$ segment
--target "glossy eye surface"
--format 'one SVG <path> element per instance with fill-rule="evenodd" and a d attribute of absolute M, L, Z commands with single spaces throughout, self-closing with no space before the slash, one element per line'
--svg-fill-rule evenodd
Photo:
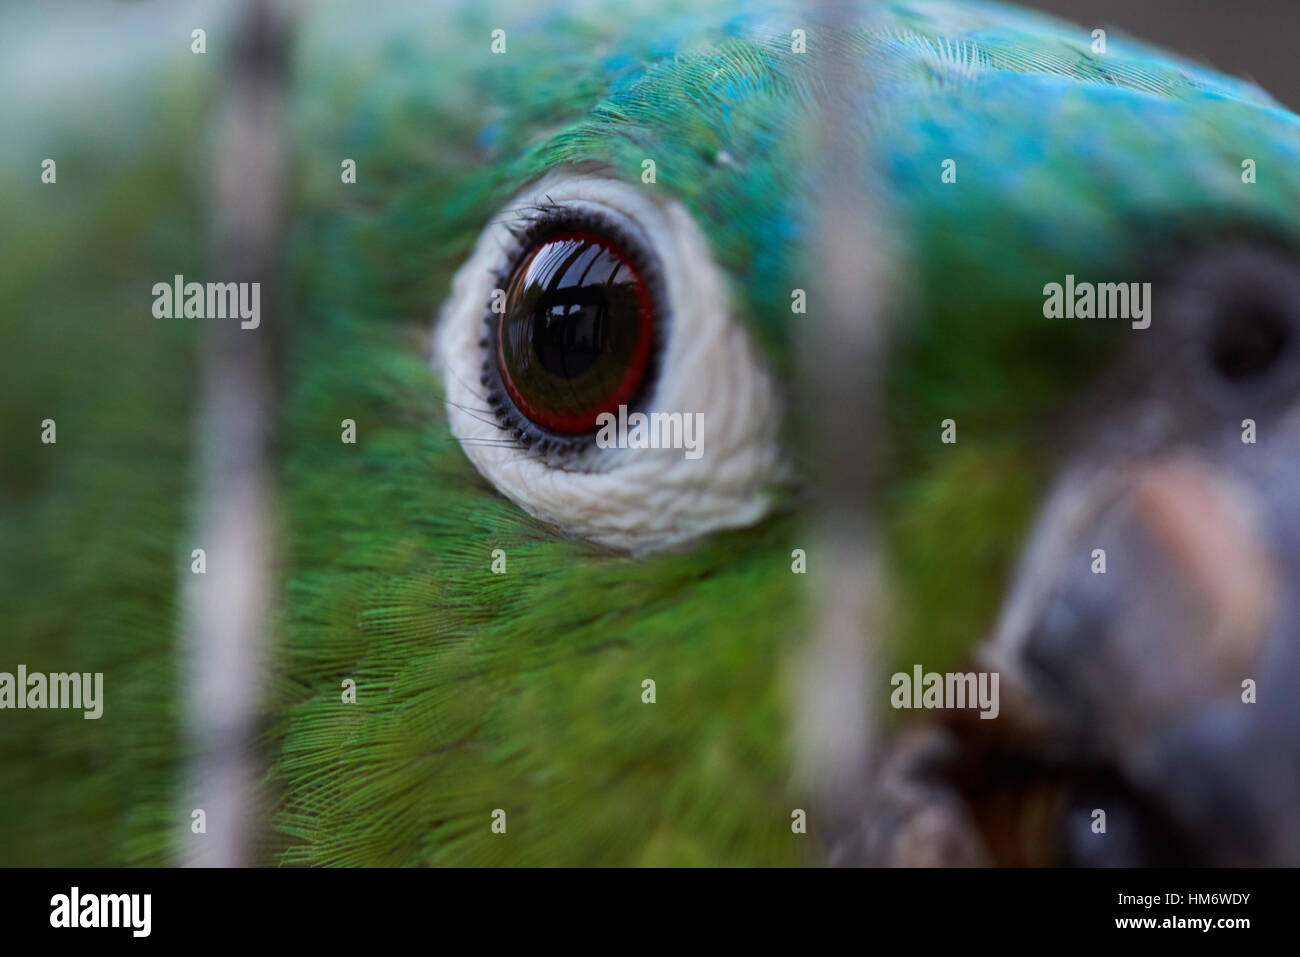
<path fill-rule="evenodd" d="M 560 435 L 578 435 L 596 430 L 598 416 L 636 402 L 648 380 L 655 332 L 655 308 L 651 290 L 632 252 L 615 239 L 594 230 L 561 229 L 534 240 L 515 267 L 505 289 L 504 310 L 488 319 L 496 346 L 487 355 L 489 381 L 497 376 L 515 409 L 535 426 Z"/>

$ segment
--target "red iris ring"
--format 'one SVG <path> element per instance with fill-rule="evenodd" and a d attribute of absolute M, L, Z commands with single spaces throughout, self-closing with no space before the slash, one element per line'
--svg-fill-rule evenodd
<path fill-rule="evenodd" d="M 539 427 L 560 435 L 581 435 L 595 430 L 600 416 L 606 413 L 616 414 L 620 406 L 629 404 L 636 398 L 643 385 L 651 360 L 654 326 L 654 307 L 649 288 L 634 260 L 617 244 L 606 236 L 583 230 L 569 230 L 548 235 L 519 265 L 518 270 L 527 269 L 537 252 L 546 243 L 575 240 L 599 246 L 622 263 L 633 276 L 638 306 L 636 311 L 637 339 L 627 370 L 605 399 L 588 412 L 570 413 L 544 408 L 533 402 L 517 387 L 511 376 L 502 345 L 505 338 L 504 324 L 512 318 L 508 309 L 499 317 L 496 338 L 497 364 L 503 384 L 511 400 L 522 415 Z"/>

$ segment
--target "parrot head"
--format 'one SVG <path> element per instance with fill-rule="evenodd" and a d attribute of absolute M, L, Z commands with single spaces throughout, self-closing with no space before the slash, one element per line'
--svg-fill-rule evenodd
<path fill-rule="evenodd" d="M 323 124 L 327 155 L 358 156 L 356 188 L 322 181 L 303 285 L 311 302 L 290 463 L 304 560 L 289 645 L 306 699 L 289 710 L 291 819 L 307 839 L 290 857 L 334 861 L 363 843 L 411 855 L 410 828 L 420 825 L 419 859 L 772 862 L 818 858 L 789 826 L 808 783 L 865 764 L 854 798 L 813 820 L 836 860 L 1102 862 L 1296 859 L 1295 793 L 1269 765 L 1296 766 L 1296 723 L 1283 694 L 1250 705 L 1244 683 L 1283 687 L 1296 662 L 1287 587 L 1295 508 L 1286 480 L 1295 395 L 1297 120 L 1258 90 L 1119 37 L 1101 54 L 1085 29 L 996 6 L 894 3 L 822 10 L 783 4 L 607 18 L 556 12 L 496 32 L 489 14 L 464 74 L 428 74 L 448 36 L 407 34 L 390 42 L 385 83 L 358 93 L 310 75 L 305 113 Z M 887 675 L 916 664 L 941 673 L 973 661 L 1001 675 L 1001 719 L 928 726 L 885 710 Z M 835 624 L 820 579 L 853 577 L 886 610 L 860 618 L 864 681 L 840 686 L 800 648 Z M 313 689 L 348 669 L 383 691 L 348 721 Z M 1051 284 L 1133 292 L 1126 312 L 1049 309 Z M 429 379 L 397 324 L 438 302 Z M 330 427 L 347 415 L 373 424 L 352 458 L 341 456 Z M 504 808 L 520 835 L 505 843 L 481 825 L 485 806 Z M 866 557 L 836 547 L 836 526 L 872 540 Z M 403 812 L 377 824 L 371 801 L 402 793 Z M 1110 841 L 1092 841 L 1094 808 L 1111 809 Z M 891 774 L 913 779 L 900 810 Z"/>

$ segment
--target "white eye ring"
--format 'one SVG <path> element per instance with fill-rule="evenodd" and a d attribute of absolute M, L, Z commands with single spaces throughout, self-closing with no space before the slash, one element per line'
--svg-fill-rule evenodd
<path fill-rule="evenodd" d="M 624 551 L 639 553 L 682 546 L 709 532 L 753 524 L 766 514 L 772 490 L 786 472 L 779 444 L 782 404 L 776 381 L 731 313 L 727 284 L 701 231 L 680 203 L 652 197 L 653 192 L 597 173 L 559 168 L 516 197 L 486 226 L 466 264 L 457 272 L 436 324 L 433 363 L 444 383 L 449 424 L 470 460 L 499 492 L 531 514 L 562 529 L 565 533 Z M 652 249 L 661 266 L 668 318 L 657 378 L 640 408 L 652 421 L 667 421 L 662 414 L 680 413 L 685 448 L 639 448 L 635 435 L 623 446 L 588 448 L 568 462 L 530 450 L 497 422 L 480 382 L 486 352 L 482 344 L 488 305 L 513 243 L 510 226 L 540 207 L 594 208 L 633 227 Z"/>

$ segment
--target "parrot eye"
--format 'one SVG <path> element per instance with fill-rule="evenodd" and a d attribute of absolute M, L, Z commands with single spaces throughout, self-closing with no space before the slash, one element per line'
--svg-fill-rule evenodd
<path fill-rule="evenodd" d="M 589 217 L 562 214 L 548 217 L 531 228 L 490 308 L 483 380 L 489 389 L 488 402 L 505 426 L 532 440 L 527 424 L 560 436 L 577 436 L 597 430 L 599 416 L 637 402 L 651 378 L 657 327 L 656 293 L 651 287 L 659 267 L 635 243 L 609 224 L 586 222 Z"/>
<path fill-rule="evenodd" d="M 1231 307 L 1219 321 L 1212 343 L 1212 361 L 1216 370 L 1227 380 L 1243 380 L 1265 374 L 1277 363 L 1288 346 L 1292 334 L 1284 316 L 1268 305 L 1256 302 L 1248 302 Z"/>
<path fill-rule="evenodd" d="M 1235 390 L 1248 389 L 1253 396 L 1260 387 L 1272 392 L 1275 386 L 1288 389 L 1298 377 L 1293 346 L 1300 293 L 1300 277 L 1288 255 L 1271 249 L 1247 247 L 1216 253 L 1191 263 L 1192 276 L 1185 299 L 1176 305 L 1194 318 L 1198 312 L 1203 314 L 1204 339 L 1209 365 L 1225 386 Z"/>
<path fill-rule="evenodd" d="M 788 473 L 780 439 L 784 402 L 777 380 L 732 312 L 731 281 L 715 260 L 710 242 L 686 208 L 662 188 L 649 190 L 592 167 L 561 166 L 521 192 L 492 218 L 452 283 L 451 294 L 441 309 L 434 336 L 434 364 L 442 376 L 448 426 L 471 462 L 499 493 L 563 533 L 627 552 L 642 553 L 685 545 L 714 530 L 752 525 L 767 514 L 773 491 Z"/>
<path fill-rule="evenodd" d="M 1300 275 L 1291 252 L 1265 245 L 1211 247 L 1185 259 L 1170 276 L 1160 312 L 1171 319 L 1163 334 L 1152 337 L 1147 345 L 1146 363 L 1173 394 L 1185 395 L 1188 381 L 1205 384 L 1198 394 L 1217 407 L 1229 409 L 1273 407 L 1292 402 L 1300 385 L 1300 351 L 1296 347 L 1300 326 Z"/>

